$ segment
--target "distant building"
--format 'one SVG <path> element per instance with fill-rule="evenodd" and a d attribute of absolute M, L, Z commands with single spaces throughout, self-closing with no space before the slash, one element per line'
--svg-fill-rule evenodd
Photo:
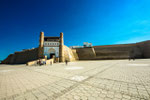
<path fill-rule="evenodd" d="M 83 46 L 70 46 L 70 48 L 81 48 L 88 47 L 92 47 L 92 43 L 85 42 L 84 41 Z"/>
<path fill-rule="evenodd" d="M 92 47 L 92 43 L 84 42 L 83 45 L 85 47 Z"/>

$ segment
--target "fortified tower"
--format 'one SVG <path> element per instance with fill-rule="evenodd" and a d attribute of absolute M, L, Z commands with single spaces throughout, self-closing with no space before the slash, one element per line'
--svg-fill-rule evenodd
<path fill-rule="evenodd" d="M 61 31 L 60 35 L 60 39 L 59 52 L 59 62 L 64 62 L 64 44 L 63 37 L 63 33 Z"/>
<path fill-rule="evenodd" d="M 44 58 L 44 32 L 40 32 L 40 34 L 39 44 L 38 57 L 40 58 Z"/>

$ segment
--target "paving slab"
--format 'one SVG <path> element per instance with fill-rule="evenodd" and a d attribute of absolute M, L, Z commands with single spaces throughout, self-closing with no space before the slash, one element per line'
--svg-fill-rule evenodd
<path fill-rule="evenodd" d="M 84 61 L 70 62 L 66 67 L 65 63 L 56 63 L 52 65 L 40 66 L 31 66 L 31 67 L 24 65 L 0 65 L 0 100 L 150 100 L 150 59 L 138 59 L 134 61 L 122 60 L 104 60 L 88 61 Z"/>

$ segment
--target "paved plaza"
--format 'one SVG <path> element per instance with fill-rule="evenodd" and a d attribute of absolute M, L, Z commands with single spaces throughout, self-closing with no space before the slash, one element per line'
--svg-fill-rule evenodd
<path fill-rule="evenodd" d="M 0 100 L 150 100 L 150 59 L 140 59 L 135 61 L 121 60 L 106 60 L 88 61 L 84 61 L 70 62 L 67 67 L 64 63 L 53 64 L 52 66 L 37 66 L 15 65 L 0 65 Z"/>

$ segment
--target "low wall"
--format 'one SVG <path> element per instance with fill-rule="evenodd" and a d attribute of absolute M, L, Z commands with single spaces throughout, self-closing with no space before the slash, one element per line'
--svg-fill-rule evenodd
<path fill-rule="evenodd" d="M 32 61 L 38 59 L 38 48 L 33 48 L 35 49 L 29 49 L 18 52 L 13 53 L 15 54 L 10 54 L 6 59 L 1 62 L 4 64 L 24 64 L 30 61 Z"/>
<path fill-rule="evenodd" d="M 46 61 L 46 65 L 49 65 L 54 63 L 54 59 L 52 58 L 53 59 L 44 60 L 46 59 L 41 59 L 42 63 L 44 61 Z M 31 66 L 37 65 L 37 62 L 40 60 L 36 60 L 28 62 L 27 63 L 26 65 Z"/>
<path fill-rule="evenodd" d="M 54 59 L 52 58 L 53 59 L 46 60 L 46 65 L 49 65 L 54 63 Z"/>

